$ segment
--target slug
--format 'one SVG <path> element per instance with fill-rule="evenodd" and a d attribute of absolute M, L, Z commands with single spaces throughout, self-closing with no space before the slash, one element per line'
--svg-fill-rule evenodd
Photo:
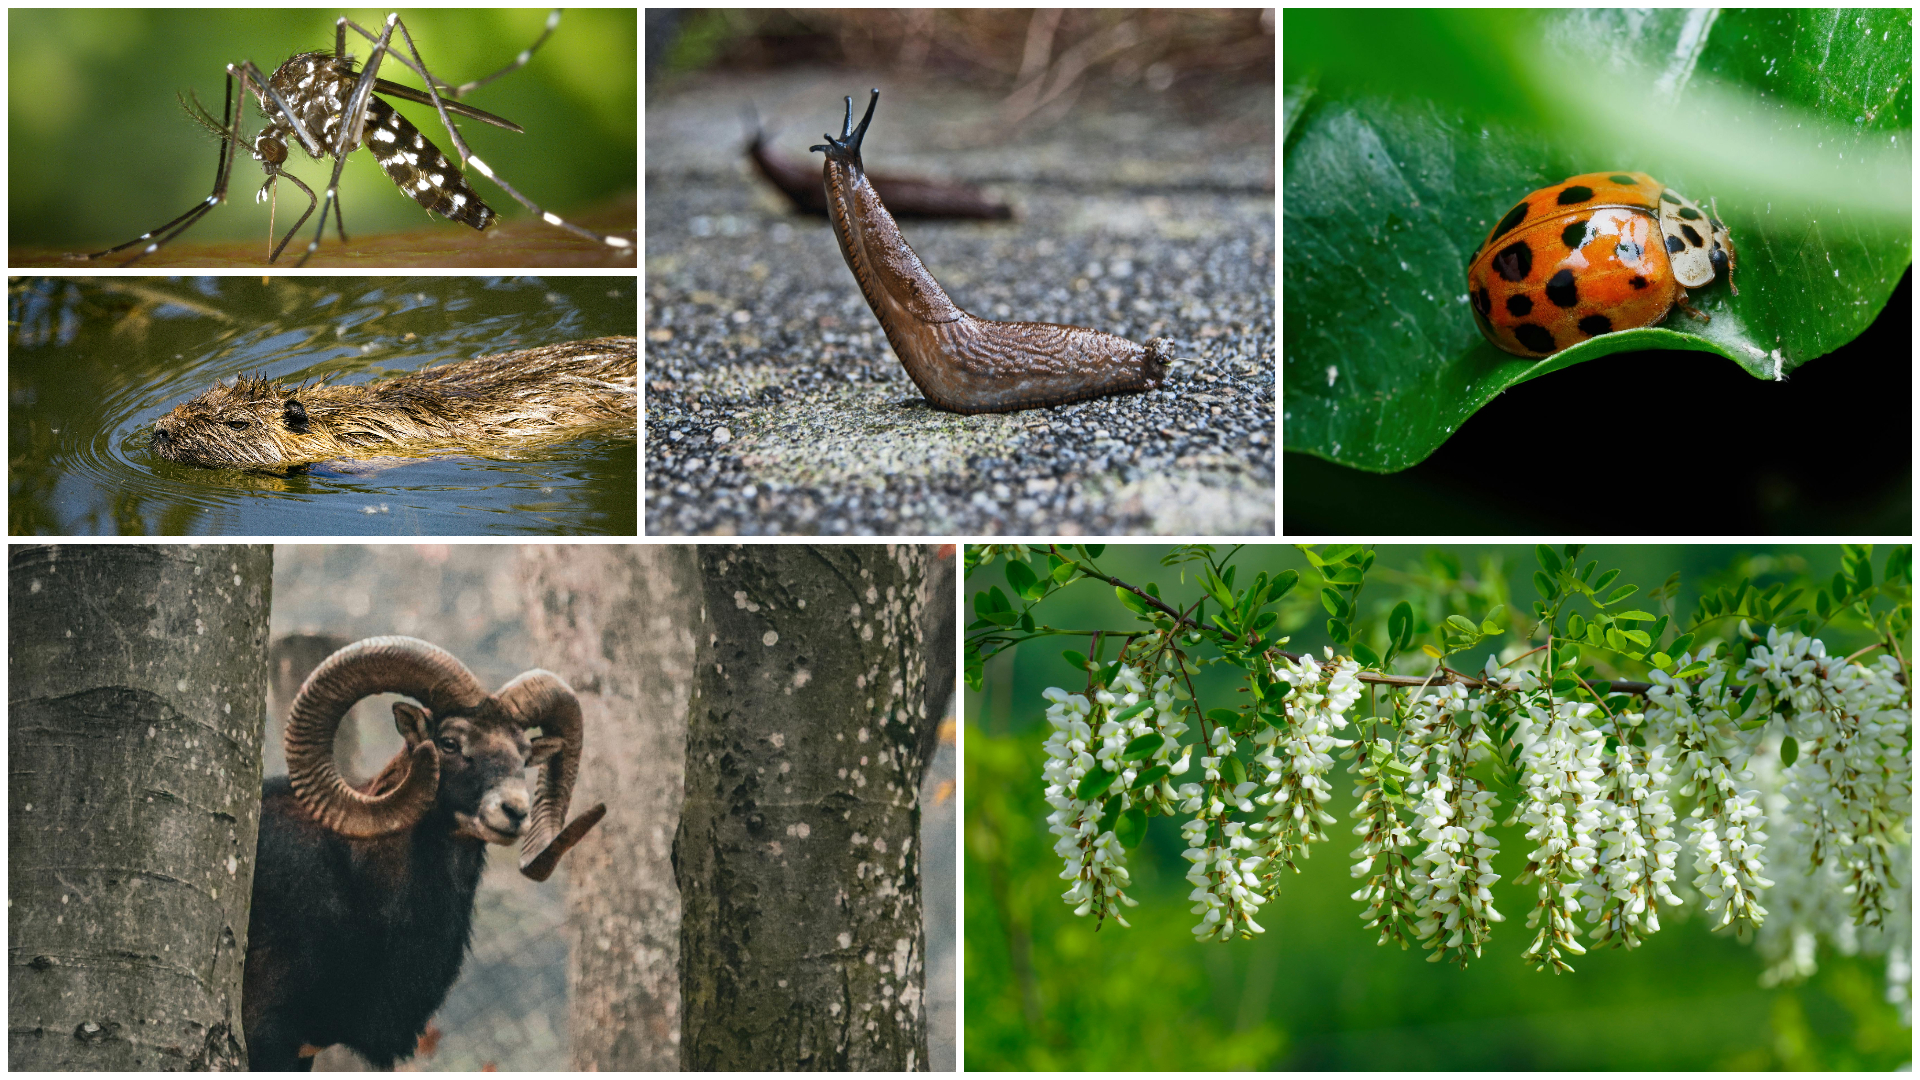
<path fill-rule="evenodd" d="M 914 177 L 871 174 L 867 178 L 890 211 L 898 217 L 978 219 L 1001 220 L 1012 218 L 1012 210 L 1007 204 L 994 199 L 972 185 Z M 750 160 L 763 177 L 780 190 L 799 213 L 828 216 L 828 202 L 822 186 L 809 165 L 771 152 L 765 134 L 756 127 L 746 149 Z"/>
<path fill-rule="evenodd" d="M 1082 327 L 979 319 L 957 307 L 911 249 L 864 172 L 860 149 L 880 95 L 876 88 L 857 130 L 851 120 L 852 98 L 847 97 L 842 136 L 810 149 L 825 153 L 824 185 L 841 253 L 907 373 L 934 407 L 960 413 L 1005 412 L 1058 405 L 1096 397 L 1155 389 L 1162 384 L 1173 361 L 1171 340 L 1156 337 L 1144 346 L 1117 336 Z"/>

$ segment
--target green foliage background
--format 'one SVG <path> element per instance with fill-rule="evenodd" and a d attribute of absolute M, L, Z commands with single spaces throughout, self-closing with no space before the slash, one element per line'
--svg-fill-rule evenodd
<path fill-rule="evenodd" d="M 1538 975 L 1519 962 L 1534 888 L 1510 883 L 1523 861 L 1521 829 L 1502 829 L 1496 902 L 1509 921 L 1497 927 L 1488 954 L 1464 972 L 1388 946 L 1360 927 L 1347 858 L 1350 778 L 1334 776 L 1336 826 L 1300 875 L 1286 875 L 1259 919 L 1268 932 L 1252 942 L 1194 944 L 1177 821 L 1156 818 L 1130 862 L 1140 906 L 1128 910 L 1131 930 L 1074 917 L 1064 904 L 1040 784 L 1046 686 L 1078 687 L 1085 680 L 1058 656 L 1085 638 L 1027 644 L 988 662 L 983 690 L 967 693 L 965 747 L 966 1068 L 973 1069 L 1886 1069 L 1910 1060 L 1911 1032 L 1883 999 L 1884 962 L 1821 952 L 1819 973 L 1805 985 L 1762 989 L 1760 956 L 1746 944 L 1707 931 L 1689 904 L 1636 951 L 1597 950 L 1577 959 L 1573 976 Z M 1452 611 L 1421 606 L 1422 582 L 1460 581 L 1480 616 L 1495 602 L 1523 612 L 1532 597 L 1530 547 L 1458 545 L 1440 551 L 1383 548 L 1360 604 L 1374 624 L 1403 596 L 1431 623 Z M 1679 569 L 1685 584 L 1675 610 L 1688 613 L 1702 588 L 1830 576 L 1841 566 L 1837 547 L 1595 546 L 1584 553 L 1648 591 Z M 1303 555 L 1288 547 L 1247 548 L 1236 561 L 1243 582 L 1258 570 L 1296 569 L 1304 579 L 1281 607 L 1296 649 L 1326 645 L 1315 577 Z M 1135 625 L 1107 586 L 1087 580 L 1042 603 L 1035 618 L 1052 627 L 1121 629 Z M 1155 580 L 1174 603 L 1199 595 L 1192 578 L 1157 563 L 1165 547 L 1108 546 L 1100 567 L 1137 586 Z M 1225 671 L 1208 667 L 1198 683 L 1206 707 L 1234 705 Z M 1820 632 L 1831 650 L 1849 651 L 1872 639 L 1836 624 Z M 969 574 L 967 595 L 1006 582 L 1003 561 Z M 1496 639 L 1460 661 L 1476 665 Z"/>
<path fill-rule="evenodd" d="M 1284 13 L 1283 344 L 1286 448 L 1373 472 L 1394 472 L 1424 460 L 1470 416 L 1508 386 L 1614 352 L 1652 348 L 1712 351 L 1762 378 L 1777 378 L 1851 340 L 1874 321 L 1911 260 L 1912 9 L 1450 11 L 1314 9 Z M 1541 360 L 1506 355 L 1481 339 L 1469 312 L 1464 283 L 1468 261 L 1494 221 L 1525 194 L 1575 174 L 1616 169 L 1646 172 L 1705 206 L 1713 196 L 1738 249 L 1737 298 L 1719 281 L 1693 294 L 1711 324 L 1674 316 L 1661 325 L 1602 336 Z"/>

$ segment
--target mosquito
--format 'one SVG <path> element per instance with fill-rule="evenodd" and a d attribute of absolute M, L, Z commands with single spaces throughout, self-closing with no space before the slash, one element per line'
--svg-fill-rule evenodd
<path fill-rule="evenodd" d="M 431 76 L 403 20 L 389 13 L 378 36 L 343 16 L 337 20 L 335 50 L 301 53 L 282 63 L 269 78 L 251 61 L 226 65 L 226 104 L 218 124 L 196 98 L 181 97 L 190 115 L 222 139 L 212 193 L 194 207 L 164 225 L 105 251 L 68 256 L 75 260 L 99 260 L 139 246 L 140 250 L 121 265 L 131 265 L 186 232 L 226 197 L 237 149 L 247 142 L 241 131 L 249 91 L 266 123 L 251 142 L 251 153 L 267 175 L 255 202 L 275 197 L 278 181 L 285 179 L 307 196 L 310 205 L 269 254 L 273 264 L 319 206 L 318 228 L 296 265 L 303 265 L 319 247 L 331 212 L 341 243 L 347 242 L 337 193 L 347 155 L 366 145 L 399 189 L 431 212 L 483 231 L 497 222 L 497 214 L 467 182 L 461 167 L 480 173 L 546 223 L 618 250 L 632 251 L 633 239 L 594 232 L 566 221 L 527 199 L 470 150 L 451 117 L 457 115 L 520 133 L 521 126 L 456 100 L 524 66 L 558 26 L 561 12 L 555 8 L 537 41 L 498 72 L 456 87 Z M 380 95 L 433 106 L 460 157 L 457 166 Z M 291 143 L 317 161 L 330 156 L 335 160 L 323 203 L 307 185 L 284 169 Z M 383 62 L 390 58 L 415 73 L 427 87 L 422 91 L 377 77 Z M 349 29 L 374 44 L 364 68 L 357 71 L 346 47 Z M 411 59 L 389 43 L 397 29 Z M 238 107 L 235 102 L 236 81 L 241 89 Z"/>

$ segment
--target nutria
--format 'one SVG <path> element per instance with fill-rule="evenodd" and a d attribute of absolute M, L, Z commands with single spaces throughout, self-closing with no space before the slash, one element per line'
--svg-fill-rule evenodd
<path fill-rule="evenodd" d="M 219 468 L 299 465 L 355 455 L 481 452 L 568 437 L 590 428 L 636 430 L 637 340 L 632 337 L 607 337 L 482 356 L 365 384 L 326 385 L 318 381 L 290 387 L 265 378 L 241 375 L 181 404 L 155 422 L 151 446 L 158 455 L 173 462 Z"/>

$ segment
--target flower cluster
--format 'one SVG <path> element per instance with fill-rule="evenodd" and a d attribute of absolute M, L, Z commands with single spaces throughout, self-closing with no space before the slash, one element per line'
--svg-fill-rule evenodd
<path fill-rule="evenodd" d="M 1413 858 L 1407 897 L 1418 920 L 1414 932 L 1432 952 L 1429 961 L 1453 959 L 1464 965 L 1468 954 L 1479 957 L 1492 925 L 1505 919 L 1494 906 L 1490 886 L 1500 878 L 1491 865 L 1499 843 L 1485 831 L 1494 824 L 1495 794 L 1465 770 L 1488 755 L 1491 748 L 1485 725 L 1488 694 L 1470 695 L 1464 685 L 1451 684 L 1417 698 L 1406 725 L 1405 747 L 1415 756 L 1409 766 L 1414 828 L 1426 847 Z"/>
<path fill-rule="evenodd" d="M 1323 807 L 1332 797 L 1332 789 L 1326 778 L 1334 766 L 1332 751 L 1353 745 L 1333 734 L 1350 726 L 1344 715 L 1363 694 L 1356 663 L 1350 658 L 1334 659 L 1330 650 L 1324 668 L 1307 656 L 1298 661 L 1282 658 L 1275 664 L 1274 676 L 1291 687 L 1280 703 L 1287 720 L 1285 727 L 1264 726 L 1252 737 L 1259 750 L 1254 762 L 1264 770 L 1255 803 L 1268 808 L 1263 821 L 1252 827 L 1265 838 L 1259 846 L 1260 855 L 1270 861 L 1268 877 L 1282 867 L 1299 872 L 1295 857 L 1306 858 L 1309 844 L 1327 839 L 1322 826 L 1338 820 Z"/>
<path fill-rule="evenodd" d="M 1658 913 L 1662 903 L 1675 907 L 1682 901 L 1671 890 L 1680 845 L 1673 839 L 1676 814 L 1670 800 L 1671 771 L 1664 746 L 1638 747 L 1629 740 L 1617 743 L 1613 753 L 1601 756 L 1602 820 L 1596 873 L 1583 887 L 1582 901 L 1595 928 L 1591 933 L 1597 942 L 1632 949 L 1660 928 Z M 1645 721 L 1641 714 L 1629 714 L 1621 718 L 1629 729 Z"/>
<path fill-rule="evenodd" d="M 1741 725 L 1740 687 L 1730 682 L 1724 660 L 1703 657 L 1706 671 L 1696 684 L 1656 670 L 1649 676 L 1654 685 L 1647 695 L 1647 739 L 1676 748 L 1675 774 L 1682 784 L 1678 794 L 1696 799 L 1685 826 L 1695 855 L 1693 887 L 1706 899 L 1706 907 L 1715 929 L 1731 925 L 1743 934 L 1763 922 L 1766 912 L 1756 894 L 1774 883 L 1763 876 L 1765 834 L 1757 789 L 1745 786 L 1753 777 L 1743 767 L 1758 740 L 1758 730 Z M 1694 659 L 1684 652 L 1674 667 L 1684 670 Z"/>
<path fill-rule="evenodd" d="M 1761 687 L 1758 707 L 1782 719 L 1769 727 L 1751 765 L 1771 836 L 1772 862 L 1794 870 L 1780 875 L 1767 900 L 1775 915 L 1762 926 L 1757 946 L 1770 963 L 1766 982 L 1805 979 L 1815 971 L 1816 943 L 1824 938 L 1844 954 L 1866 951 L 1888 955 L 1888 998 L 1911 1017 L 1911 789 L 1910 714 L 1897 660 L 1883 656 L 1876 663 L 1854 664 L 1827 657 L 1822 642 L 1775 629 L 1752 651 L 1741 672 Z"/>
<path fill-rule="evenodd" d="M 1366 883 L 1352 894 L 1382 942 L 1420 940 L 1433 961 L 1478 958 L 1501 914 L 1493 905 L 1497 789 L 1518 793 L 1507 824 L 1523 824 L 1529 847 L 1520 883 L 1538 886 L 1527 924 L 1538 932 L 1522 957 L 1540 968 L 1563 971 L 1592 944 L 1636 948 L 1693 889 L 1715 927 L 1757 932 L 1774 981 L 1811 973 L 1818 942 L 1889 955 L 1889 998 L 1910 1010 L 1911 802 L 1910 698 L 1900 662 L 1888 656 L 1866 664 L 1828 657 L 1822 643 L 1795 632 L 1769 631 L 1763 644 L 1742 625 L 1738 639 L 1653 671 L 1639 712 L 1622 697 L 1581 694 L 1572 668 L 1511 672 L 1491 658 L 1477 681 L 1442 671 L 1430 685 L 1391 694 L 1391 716 L 1347 718 L 1363 693 L 1361 669 L 1351 658 L 1274 658 L 1270 675 L 1287 689 L 1255 710 L 1211 713 L 1191 745 L 1171 686 L 1177 655 L 1167 650 L 1156 682 L 1128 663 L 1090 697 L 1048 689 L 1047 794 L 1070 906 L 1079 914 L 1118 915 L 1129 881 L 1115 820 L 1135 807 L 1190 816 L 1182 828 L 1197 938 L 1217 941 L 1264 932 L 1256 918 L 1281 867 L 1295 870 L 1329 823 L 1333 756 L 1348 749 L 1357 799 L 1352 875 Z M 1788 869 L 1779 885 L 1765 876 L 1772 862 Z M 1678 869 L 1683 848 L 1692 856 L 1689 880 Z"/>
<path fill-rule="evenodd" d="M 1123 846 L 1111 825 L 1114 818 L 1138 799 L 1167 801 L 1174 795 L 1167 777 L 1186 771 L 1187 759 L 1173 764 L 1171 757 L 1187 727 L 1175 710 L 1170 676 L 1160 676 L 1150 697 L 1139 669 L 1125 663 L 1117 669 L 1110 686 L 1096 690 L 1092 699 L 1051 686 L 1042 693 L 1051 704 L 1046 713 L 1052 731 L 1045 745 L 1045 798 L 1054 809 L 1048 818 L 1049 830 L 1058 837 L 1054 850 L 1066 863 L 1061 878 L 1072 883 L 1061 898 L 1079 915 L 1113 916 L 1123 927 L 1128 924 L 1115 905 L 1138 906 L 1123 890 L 1130 882 Z M 1141 773 L 1164 764 L 1158 779 L 1136 790 Z M 1155 745 L 1127 755 L 1143 738 Z"/>
<path fill-rule="evenodd" d="M 1586 950 L 1576 939 L 1575 913 L 1579 897 L 1597 864 L 1596 836 L 1606 811 L 1599 783 L 1605 734 L 1592 723 L 1601 710 L 1597 705 L 1556 700 L 1530 672 L 1521 679 L 1526 692 L 1519 704 L 1517 738 L 1523 748 L 1519 758 L 1525 793 L 1512 819 L 1528 824 L 1527 839 L 1538 846 L 1528 854 L 1528 867 L 1515 879 L 1521 883 L 1538 882 L 1537 902 L 1526 923 L 1540 931 L 1522 957 L 1544 970 L 1572 971 L 1563 954 L 1582 955 Z"/>

